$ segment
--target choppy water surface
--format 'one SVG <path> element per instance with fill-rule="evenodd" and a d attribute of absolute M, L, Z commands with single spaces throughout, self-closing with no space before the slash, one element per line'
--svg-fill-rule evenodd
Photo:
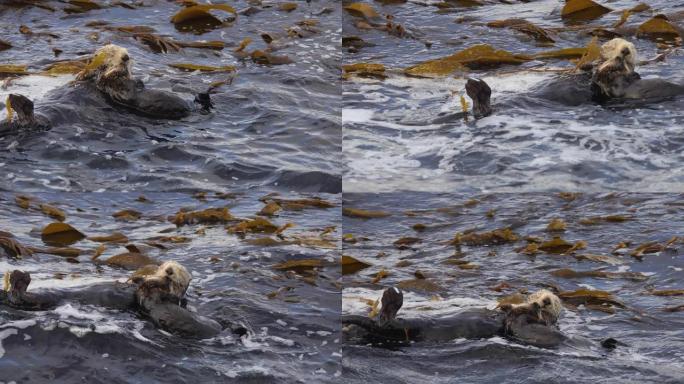
<path fill-rule="evenodd" d="M 336 155 L 341 151 L 339 70 L 340 48 L 340 5 L 334 1 L 297 2 L 298 8 L 288 13 L 272 2 L 235 1 L 230 3 L 239 13 L 236 20 L 201 34 L 177 30 L 169 20 L 181 7 L 169 1 L 147 0 L 114 5 L 79 13 L 67 13 L 65 9 L 79 8 L 64 2 L 41 2 L 54 10 L 33 6 L 18 6 L 19 2 L 4 2 L 0 7 L 0 35 L 14 47 L 0 52 L 0 64 L 29 65 L 29 72 L 38 73 L 54 61 L 81 58 L 109 42 L 125 47 L 134 61 L 133 74 L 145 81 L 146 87 L 173 90 L 192 101 L 193 93 L 206 91 L 211 82 L 227 80 L 227 73 L 182 72 L 167 65 L 175 62 L 215 66 L 237 66 L 237 75 L 232 84 L 220 87 L 212 97 L 216 108 L 210 116 L 195 115 L 179 121 L 160 121 L 134 116 L 121 108 L 108 107 L 55 126 L 50 131 L 19 138 L 12 136 L 0 138 L 0 173 L 5 181 L 0 187 L 10 190 L 43 190 L 47 188 L 70 191 L 121 190 L 176 191 L 194 189 L 216 189 L 228 185 L 272 185 L 290 190 L 332 192 L 341 191 L 340 164 Z M 15 79 L 0 90 L 3 103 L 7 92 L 21 93 L 35 100 L 37 111 L 59 101 L 62 87 L 73 78 L 69 75 L 55 78 L 34 75 Z M 114 27 L 141 26 L 154 28 L 153 34 L 183 42 L 218 41 L 225 43 L 224 50 L 185 48 L 181 52 L 154 53 L 131 33 L 117 32 Z M 245 51 L 263 50 L 267 47 L 260 33 L 268 33 L 276 38 L 274 55 L 290 57 L 292 64 L 268 66 L 237 58 L 233 52 L 244 38 L 253 40 Z M 303 38 L 288 37 L 287 30 L 303 20 L 318 21 Z M 32 35 L 20 33 L 20 24 L 30 28 Z M 216 10 L 216 16 L 223 20 L 232 16 Z M 53 48 L 63 51 L 56 58 Z"/>
<path fill-rule="evenodd" d="M 188 305 L 201 314 L 222 322 L 244 322 L 253 333 L 240 341 L 228 331 L 208 340 L 191 340 L 159 331 L 147 321 L 130 313 L 68 303 L 50 311 L 28 312 L 0 308 L 0 380 L 32 383 L 51 382 L 191 382 L 195 381 L 224 383 L 234 379 L 243 382 L 333 382 L 341 374 L 339 332 L 340 291 L 338 285 L 339 232 L 329 226 L 339 226 L 340 203 L 335 196 L 320 195 L 337 207 L 324 209 L 284 210 L 270 219 L 275 225 L 296 224 L 282 233 L 285 239 L 318 239 L 303 245 L 253 245 L 250 240 L 269 237 L 281 242 L 275 235 L 249 234 L 243 239 L 227 232 L 225 225 L 194 224 L 178 228 L 166 219 L 183 207 L 194 210 L 227 206 L 234 217 L 251 218 L 264 206 L 255 195 L 215 196 L 209 193 L 203 201 L 184 194 L 146 194 L 147 201 L 138 200 L 139 194 L 33 194 L 31 208 L 25 210 L 16 204 L 14 195 L 0 194 L 0 230 L 12 232 L 23 245 L 44 248 L 39 231 L 53 220 L 41 213 L 37 204 L 49 204 L 66 212 L 66 222 L 90 237 L 120 232 L 146 254 L 160 261 L 176 260 L 188 268 L 193 277 L 188 294 Z M 2 271 L 20 269 L 32 273 L 31 287 L 70 287 L 115 280 L 125 281 L 131 272 L 104 265 L 96 265 L 89 259 L 99 243 L 82 239 L 70 247 L 83 250 L 76 263 L 67 263 L 63 257 L 41 254 L 21 260 L 9 259 L 3 254 L 0 264 Z M 274 265 L 294 259 L 314 259 L 322 262 L 319 268 L 287 271 L 277 270 Z M 116 221 L 111 214 L 129 208 L 142 214 L 140 220 Z M 106 243 L 101 260 L 125 252 L 124 243 Z M 307 196 L 287 195 L 282 198 L 299 198 Z"/>
<path fill-rule="evenodd" d="M 653 242 L 663 245 L 683 232 L 681 195 L 611 194 L 576 196 L 571 202 L 554 194 L 502 194 L 458 197 L 432 194 L 396 193 L 379 195 L 363 194 L 345 194 L 345 207 L 385 211 L 392 216 L 374 219 L 344 218 L 343 253 L 373 265 L 344 277 L 343 313 L 365 314 L 371 309 L 363 299 L 378 299 L 383 289 L 414 278 L 415 271 L 421 271 L 427 280 L 442 287 L 431 292 L 405 290 L 401 317 L 440 317 L 470 306 L 495 307 L 497 299 L 523 289 L 531 291 L 544 287 L 555 287 L 561 291 L 572 291 L 583 288 L 610 292 L 625 308 L 614 308 L 614 313 L 593 310 L 584 306 L 565 308 L 558 325 L 566 335 L 589 342 L 587 346 L 542 349 L 515 344 L 502 338 L 483 340 L 457 340 L 438 344 L 420 343 L 391 350 L 369 346 L 343 345 L 344 376 L 348 382 L 453 383 L 533 382 L 576 383 L 608 382 L 679 383 L 684 374 L 681 364 L 684 336 L 681 312 L 669 312 L 664 309 L 684 305 L 681 296 L 658 296 L 648 293 L 654 290 L 682 289 L 684 262 L 681 236 L 660 252 L 644 254 L 641 260 L 629 255 L 642 243 Z M 513 244 L 457 247 L 448 243 L 457 233 L 472 230 L 483 232 L 507 227 L 522 238 Z M 534 255 L 521 254 L 516 250 L 526 247 L 528 235 L 546 240 L 558 235 L 571 244 L 584 240 L 587 247 L 564 255 L 541 252 Z M 563 268 L 575 270 L 629 273 L 605 278 L 560 278 L 550 273 Z M 596 342 L 611 336 L 625 344 L 612 351 L 601 349 Z M 598 221 L 595 225 L 580 224 L 586 219 L 613 215 L 628 220 L 621 222 Z M 567 225 L 565 232 L 549 233 L 546 229 L 552 219 L 562 219 Z M 403 237 L 418 237 L 419 241 L 400 251 L 393 243 Z M 374 285 L 371 281 L 383 269 L 390 274 Z M 582 259 L 582 255 L 602 255 L 604 262 Z M 612 252 L 619 242 L 630 242 L 628 247 Z M 426 225 L 420 232 L 412 228 L 417 224 Z"/>
<path fill-rule="evenodd" d="M 684 171 L 682 153 L 684 138 L 681 127 L 684 120 L 682 99 L 624 109 L 605 108 L 591 103 L 573 107 L 547 101 L 521 98 L 524 94 L 537 90 L 555 77 L 556 73 L 529 71 L 534 69 L 571 67 L 567 61 L 532 61 L 522 65 L 472 71 L 469 75 L 482 78 L 489 83 L 493 91 L 494 114 L 477 122 L 457 120 L 435 123 L 439 115 L 460 110 L 459 95 L 464 95 L 464 78 L 420 79 L 390 73 L 386 80 L 354 79 L 344 82 L 343 136 L 345 161 L 344 191 L 369 192 L 405 190 L 438 191 L 534 191 L 580 189 L 599 190 L 679 191 Z M 453 8 L 436 7 L 432 1 L 386 2 L 370 2 L 381 15 L 392 14 L 395 21 L 418 38 L 400 38 L 378 30 L 357 28 L 358 19 L 344 12 L 343 19 L 343 37 L 357 36 L 370 44 L 352 52 L 345 49 L 344 63 L 378 62 L 393 70 L 399 70 L 421 62 L 446 56 L 476 44 L 486 44 L 515 53 L 531 54 L 555 49 L 586 46 L 592 37 L 575 31 L 553 32 L 554 28 L 565 27 L 560 15 L 561 2 L 552 0 L 523 3 L 459 7 L 459 2 L 448 2 Z M 540 46 L 529 37 L 506 28 L 489 28 L 487 22 L 520 17 L 549 30 L 556 43 L 551 46 Z M 636 69 L 644 77 L 661 77 L 677 83 L 684 83 L 681 69 L 684 64 L 683 50 L 677 49 L 662 63 L 645 65 Z M 681 16 L 682 6 L 670 1 L 648 1 L 653 10 L 631 16 L 625 25 L 635 27 L 658 13 Z M 600 2 L 616 11 L 589 23 L 609 29 L 620 19 L 621 10 L 632 8 L 638 1 L 621 1 Z M 652 58 L 663 51 L 652 40 L 636 39 L 633 35 L 625 37 L 635 43 L 641 59 Z"/>

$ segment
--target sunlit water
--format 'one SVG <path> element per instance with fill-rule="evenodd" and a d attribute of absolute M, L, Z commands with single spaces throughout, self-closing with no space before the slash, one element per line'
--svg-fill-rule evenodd
<path fill-rule="evenodd" d="M 492 88 L 493 115 L 474 122 L 455 119 L 434 123 L 440 115 L 460 111 L 459 95 L 465 95 L 463 78 L 431 79 L 408 78 L 394 72 L 423 61 L 447 56 L 475 44 L 486 44 L 515 53 L 531 54 L 554 49 L 586 46 L 591 37 L 574 31 L 551 34 L 557 42 L 552 46 L 539 46 L 528 36 L 508 29 L 487 27 L 486 22 L 512 18 L 523 18 L 545 28 L 557 28 L 565 26 L 560 17 L 560 2 L 544 0 L 512 5 L 501 4 L 476 7 L 454 7 L 451 12 L 441 12 L 419 0 L 399 5 L 373 4 L 379 13 L 394 15 L 394 21 L 413 33 L 418 39 L 400 38 L 382 31 L 357 29 L 353 23 L 359 19 L 343 14 L 343 36 L 359 36 L 375 46 L 363 47 L 353 54 L 345 49 L 344 63 L 370 62 L 383 64 L 390 69 L 387 80 L 353 79 L 343 82 L 343 143 L 345 160 L 344 189 L 351 192 L 369 192 L 402 190 L 475 192 L 480 191 L 612 190 L 679 191 L 684 175 L 682 152 L 684 140 L 681 127 L 684 119 L 682 98 L 655 104 L 623 109 L 605 108 L 591 103 L 575 106 L 524 98 L 529 94 L 540 89 L 558 74 L 551 72 L 533 72 L 545 63 L 534 61 L 521 65 L 474 71 L 468 75 L 485 79 Z M 682 49 L 677 49 L 664 62 L 645 65 L 636 70 L 644 77 L 660 77 L 684 85 Z M 680 14 L 684 7 L 667 1 L 650 1 L 653 10 L 631 16 L 626 25 L 637 26 L 657 13 Z M 661 52 L 653 41 L 627 36 L 636 46 L 641 59 L 651 59 Z M 590 23 L 608 28 L 620 19 L 621 12 L 612 12 Z M 638 1 L 613 1 L 605 4 L 615 10 L 630 9 Z M 544 65 L 548 68 L 568 68 L 568 61 L 551 61 Z"/>
<path fill-rule="evenodd" d="M 439 343 L 420 343 L 393 349 L 345 344 L 343 355 L 344 374 L 347 382 L 450 383 L 536 382 L 575 383 L 604 382 L 677 383 L 684 374 L 681 364 L 684 338 L 681 312 L 665 312 L 665 308 L 684 304 L 681 296 L 661 297 L 648 294 L 649 289 L 681 289 L 684 266 L 681 239 L 669 250 L 645 255 L 641 261 L 628 255 L 637 245 L 652 241 L 664 243 L 684 230 L 680 218 L 682 214 L 681 195 L 587 194 L 569 202 L 553 194 L 444 195 L 420 193 L 394 193 L 390 194 L 345 194 L 344 206 L 389 212 L 390 217 L 368 220 L 344 217 L 344 235 L 351 234 L 359 241 L 343 243 L 344 254 L 373 265 L 344 277 L 343 314 L 367 314 L 370 308 L 363 299 L 379 299 L 384 288 L 414 278 L 416 270 L 444 289 L 436 292 L 406 291 L 399 317 L 434 317 L 447 316 L 467 307 L 495 307 L 497 298 L 525 289 L 531 291 L 550 285 L 567 292 L 583 288 L 609 291 L 627 307 L 611 314 L 580 307 L 563 310 L 558 326 L 566 335 L 589 342 L 586 346 L 564 346 L 554 349 L 543 349 L 521 345 L 501 338 L 482 340 L 457 340 Z M 552 219 L 563 219 L 567 225 L 566 231 L 557 234 L 569 242 L 586 241 L 587 247 L 569 255 L 555 255 L 542 252 L 532 256 L 516 252 L 527 243 L 521 240 L 513 244 L 490 246 L 461 246 L 460 251 L 448 243 L 459 232 L 470 230 L 484 231 L 509 227 L 522 238 L 532 236 L 548 240 L 554 236 L 545 229 Z M 637 272 L 643 274 L 644 280 L 554 277 L 550 271 L 568 267 L 576 271 Z M 607 215 L 623 215 L 632 219 L 624 222 L 581 226 L 580 219 Z M 402 237 L 417 237 L 421 241 L 404 250 L 397 249 L 392 243 Z M 587 254 L 612 256 L 612 264 L 577 259 L 573 256 Z M 603 350 L 597 343 L 608 337 L 612 337 L 625 344 L 612 351 Z M 445 262 L 456 257 L 478 267 L 466 270 Z M 383 268 L 390 275 L 374 285 L 373 278 Z M 631 242 L 630 248 L 610 253 L 619 242 Z M 504 282 L 511 286 L 498 293 L 491 289 Z M 419 232 L 411 228 L 416 224 L 424 224 L 428 229 Z"/>
<path fill-rule="evenodd" d="M 32 195 L 36 202 L 52 204 L 66 212 L 68 223 L 89 236 L 108 235 L 119 231 L 149 256 L 161 261 L 177 260 L 191 272 L 192 280 L 188 293 L 188 307 L 225 325 L 229 322 L 245 324 L 251 331 L 249 337 L 240 339 L 227 330 L 212 339 L 192 340 L 158 330 L 147 320 L 134 313 L 68 303 L 49 311 L 27 312 L 0 307 L 0 380 L 21 382 L 193 382 L 224 383 L 234 379 L 243 382 L 334 382 L 341 373 L 339 329 L 340 291 L 336 284 L 340 276 L 335 264 L 339 257 L 339 232 L 335 230 L 324 237 L 331 243 L 325 248 L 295 245 L 258 246 L 249 244 L 247 240 L 275 235 L 249 234 L 243 239 L 227 232 L 225 225 L 189 225 L 178 228 L 167 220 L 182 207 L 196 210 L 211 207 L 228 207 L 235 217 L 252 218 L 263 206 L 256 194 L 219 198 L 210 193 L 203 202 L 185 194 L 145 194 L 147 202 L 138 201 L 139 193 L 40 194 Z M 0 271 L 19 269 L 32 273 L 30 290 L 43 287 L 66 288 L 116 280 L 124 282 L 132 272 L 93 263 L 89 258 L 100 243 L 82 240 L 71 246 L 84 251 L 75 263 L 67 263 L 63 257 L 41 254 L 22 260 L 0 258 Z M 0 194 L 0 230 L 13 233 L 25 246 L 44 247 L 39 231 L 53 220 L 42 214 L 36 204 L 27 211 L 16 205 L 12 194 Z M 335 204 L 336 208 L 283 211 L 271 221 L 280 226 L 290 222 L 296 225 L 284 232 L 284 236 L 318 237 L 327 226 L 339 226 L 339 200 L 333 194 L 319 196 Z M 301 279 L 312 275 L 275 270 L 273 265 L 294 259 L 318 259 L 324 265 L 311 281 Z M 143 214 L 137 221 L 117 221 L 110 215 L 123 209 L 133 209 Z M 101 260 L 127 251 L 122 244 L 107 244 Z M 181 236 L 189 238 L 187 242 L 173 243 L 150 239 L 159 236 Z M 282 197 L 292 198 L 303 197 L 295 194 Z"/>
<path fill-rule="evenodd" d="M 194 115 L 179 121 L 156 120 L 135 116 L 120 108 L 105 108 L 84 118 L 60 124 L 47 131 L 18 138 L 14 134 L 0 138 L 0 161 L 1 189 L 86 191 L 105 190 L 109 191 L 219 189 L 225 186 L 273 186 L 287 190 L 337 192 L 341 190 L 339 153 L 341 149 L 340 120 L 341 91 L 339 86 L 340 34 L 340 5 L 333 1 L 301 2 L 296 10 L 289 12 L 280 11 L 277 6 L 254 7 L 257 13 L 240 14 L 234 23 L 200 35 L 176 30 L 170 19 L 181 8 L 170 1 L 140 1 L 144 5 L 133 9 L 117 6 L 71 14 L 62 11 L 70 5 L 59 2 L 47 2 L 57 10 L 51 11 L 36 7 L 12 7 L 0 4 L 0 35 L 15 47 L 0 52 L 0 64 L 29 64 L 29 71 L 38 72 L 53 61 L 79 58 L 110 42 L 127 48 L 134 62 L 133 74 L 144 81 L 147 87 L 175 91 L 190 101 L 194 93 L 206 91 L 212 82 L 225 80 L 229 75 L 220 73 L 182 72 L 167 65 L 173 63 L 186 63 L 216 66 L 237 66 L 237 75 L 231 85 L 222 85 L 212 97 L 216 109 L 209 115 Z M 186 48 L 179 52 L 155 53 L 129 34 L 85 26 L 96 21 L 109 22 L 109 27 L 130 26 L 153 27 L 157 34 L 179 41 L 223 41 L 227 46 L 222 50 Z M 2 102 L 8 93 L 21 93 L 35 101 L 37 112 L 59 101 L 59 95 L 71 77 L 51 78 L 33 75 L 13 80 L 0 90 Z M 274 55 L 288 55 L 293 64 L 267 66 L 239 59 L 233 53 L 242 39 L 251 38 L 247 51 L 267 48 L 259 35 L 266 32 L 280 38 Z M 303 38 L 287 38 L 287 29 L 304 20 L 318 20 L 317 33 Z M 250 1 L 230 2 L 239 11 L 249 8 Z M 27 25 L 34 35 L 20 34 L 19 25 Z M 52 49 L 58 49 L 62 52 L 56 59 Z M 39 33 L 57 34 L 57 38 L 44 36 Z M 57 96 L 45 98 L 49 90 Z M 230 14 L 216 12 L 222 19 Z M 0 118 L 6 117 L 2 107 Z"/>

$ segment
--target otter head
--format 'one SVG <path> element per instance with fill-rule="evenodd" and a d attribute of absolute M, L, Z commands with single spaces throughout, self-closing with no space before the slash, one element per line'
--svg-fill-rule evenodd
<path fill-rule="evenodd" d="M 542 322 L 548 325 L 556 325 L 562 311 L 562 304 L 560 299 L 555 294 L 548 290 L 543 289 L 534 293 L 528 297 L 527 302 L 532 305 L 538 319 Z"/>
<path fill-rule="evenodd" d="M 131 61 L 127 49 L 113 44 L 108 44 L 96 51 L 92 59 L 86 66 L 77 76 L 77 80 L 94 80 L 95 84 L 97 88 L 115 98 L 122 92 L 126 81 L 131 79 Z"/>
<path fill-rule="evenodd" d="M 403 305 L 403 294 L 397 287 L 392 287 L 385 290 L 381 300 L 381 304 L 382 304 L 378 320 L 382 324 L 383 324 L 392 320 L 395 318 L 398 311 Z"/>
<path fill-rule="evenodd" d="M 595 98 L 602 99 L 621 97 L 624 96 L 626 87 L 639 77 L 635 71 L 637 60 L 637 53 L 634 44 L 618 37 L 602 45 L 600 63 L 596 68 L 593 77 L 592 85 Z"/>
<path fill-rule="evenodd" d="M 137 292 L 139 303 L 144 307 L 154 303 L 168 301 L 181 303 L 184 297 L 192 277 L 185 267 L 174 261 L 169 261 L 160 265 L 154 274 L 146 275 L 138 287 Z"/>

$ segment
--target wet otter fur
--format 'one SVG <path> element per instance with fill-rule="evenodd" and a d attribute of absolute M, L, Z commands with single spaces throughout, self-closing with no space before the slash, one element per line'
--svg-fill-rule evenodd
<path fill-rule="evenodd" d="M 167 331 L 187 337 L 202 338 L 213 337 L 222 331 L 221 325 L 215 321 L 192 312 L 185 308 L 184 297 L 191 279 L 189 272 L 181 264 L 171 261 L 162 264 L 153 275 L 146 276 L 132 284 L 114 283 L 100 283 L 81 288 L 64 290 L 50 289 L 41 289 L 34 292 L 27 291 L 31 278 L 29 273 L 16 270 L 6 273 L 3 280 L 3 290 L 0 294 L 0 303 L 22 310 L 47 310 L 67 302 L 76 302 L 87 305 L 93 305 L 122 310 L 135 310 L 151 320 L 156 326 Z"/>
<path fill-rule="evenodd" d="M 48 118 L 43 115 L 34 113 L 34 103 L 28 98 L 19 94 L 11 94 L 7 96 L 6 105 L 8 112 L 9 119 L 0 123 L 0 134 L 12 132 L 16 132 L 26 130 L 42 130 L 47 129 L 51 126 Z M 10 110 L 16 114 L 16 116 L 10 115 Z"/>
<path fill-rule="evenodd" d="M 191 105 L 180 97 L 172 93 L 158 90 L 146 89 L 142 81 L 133 79 L 131 71 L 132 63 L 128 52 L 125 48 L 112 44 L 108 44 L 96 51 L 92 59 L 84 69 L 77 75 L 76 80 L 82 82 L 91 81 L 99 91 L 107 95 L 113 103 L 129 108 L 133 111 L 146 116 L 165 119 L 178 119 L 188 116 L 192 110 Z M 207 112 L 213 107 L 207 93 L 197 95 L 195 102 L 201 104 L 202 111 Z"/>
<path fill-rule="evenodd" d="M 365 316 L 351 315 L 342 315 L 343 330 L 346 338 L 374 344 L 401 343 L 420 341 L 447 341 L 459 338 L 475 339 L 499 336 L 506 337 L 522 343 L 542 347 L 555 347 L 567 339 L 558 329 L 556 325 L 561 309 L 560 299 L 548 290 L 541 290 L 529 296 L 526 303 L 515 306 L 506 306 L 502 309 L 473 308 L 464 310 L 447 317 L 435 319 L 397 319 L 393 308 L 400 308 L 398 290 L 390 287 L 383 294 L 383 302 L 386 297 L 391 304 L 389 314 L 394 313 L 391 317 L 376 321 Z"/>

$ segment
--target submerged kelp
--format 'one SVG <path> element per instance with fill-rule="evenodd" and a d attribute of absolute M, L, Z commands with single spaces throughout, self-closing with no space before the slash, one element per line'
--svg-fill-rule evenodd
<path fill-rule="evenodd" d="M 213 339 L 193 340 L 161 332 L 149 323 L 131 313 L 71 303 L 44 312 L 22 312 L 3 307 L 0 311 L 0 368 L 3 380 L 38 383 L 110 380 L 120 380 L 135 371 L 136 380 L 155 382 L 171 377 L 175 380 L 188 382 L 199 378 L 210 383 L 251 380 L 267 382 L 335 382 L 341 373 L 339 349 L 340 268 L 340 209 L 281 210 L 268 220 L 278 227 L 288 226 L 282 242 L 275 233 L 229 233 L 226 228 L 256 214 L 263 206 L 261 199 L 265 193 L 147 193 L 21 194 L 0 193 L 0 271 L 19 269 L 31 273 L 31 288 L 65 288 L 117 280 L 123 282 L 152 273 L 160 262 L 176 260 L 193 274 L 188 296 L 188 307 L 226 326 L 236 322 L 244 324 L 250 332 L 245 339 L 227 332 Z M 268 197 L 282 202 L 295 201 L 339 207 L 338 196 L 269 193 Z M 48 205 L 63 212 L 66 221 L 57 222 L 38 207 Z M 253 243 L 253 239 L 272 239 L 276 244 Z"/>
<path fill-rule="evenodd" d="M 645 78 L 659 77 L 675 83 L 684 84 L 679 68 L 684 64 L 679 49 L 684 31 L 680 8 L 668 1 L 572 1 L 538 0 L 533 2 L 515 1 L 470 1 L 343 2 L 348 9 L 343 13 L 343 88 L 345 93 L 343 120 L 346 160 L 345 187 L 348 191 L 369 192 L 407 190 L 472 192 L 478 190 L 514 192 L 521 189 L 532 191 L 569 188 L 631 190 L 678 191 L 679 180 L 671 177 L 671 170 L 682 167 L 681 146 L 682 98 L 647 105 L 620 105 L 604 108 L 590 102 L 577 104 L 573 99 L 574 89 L 563 83 L 554 87 L 554 83 L 582 70 L 598 57 L 600 45 L 617 36 L 635 43 L 640 63 L 636 70 Z M 467 78 L 482 78 L 491 86 L 492 115 L 481 119 L 463 118 L 460 113 L 472 103 L 464 90 Z M 388 19 L 403 26 L 414 38 L 391 35 L 380 21 Z M 350 11 L 351 6 L 361 9 L 371 7 L 373 12 Z"/>
<path fill-rule="evenodd" d="M 184 191 L 192 189 L 220 189 L 225 185 L 270 186 L 288 191 L 341 192 L 340 159 L 330 155 L 341 151 L 339 74 L 340 50 L 339 18 L 342 11 L 337 2 L 327 0 L 289 6 L 265 1 L 203 2 L 144 1 L 105 1 L 85 2 L 13 1 L 0 6 L 1 57 L 0 76 L 3 82 L 0 99 L 4 103 L 8 93 L 21 93 L 35 102 L 36 113 L 49 112 L 54 121 L 49 132 L 0 132 L 0 173 L 6 182 L 0 189 L 90 191 L 96 190 L 123 191 Z M 95 50 L 110 42 L 128 49 L 134 77 L 141 79 L 147 88 L 172 91 L 190 103 L 198 93 L 210 92 L 214 109 L 207 115 L 197 113 L 180 121 L 164 121 L 142 118 L 101 99 L 94 100 L 68 91 L 74 75 L 87 67 Z M 7 110 L 0 104 L 0 119 L 5 120 Z"/>
<path fill-rule="evenodd" d="M 447 317 L 464 308 L 520 302 L 525 294 L 543 288 L 553 290 L 563 300 L 564 308 L 559 325 L 561 330 L 576 341 L 576 345 L 547 350 L 528 347 L 498 338 L 487 340 L 458 340 L 448 343 L 418 343 L 395 350 L 366 346 L 345 345 L 343 355 L 346 382 L 413 380 L 450 383 L 455 379 L 475 383 L 510 382 L 513 371 L 516 381 L 583 382 L 621 379 L 628 380 L 638 374 L 642 382 L 675 382 L 683 373 L 675 354 L 682 348 L 682 279 L 684 274 L 682 207 L 680 194 L 581 193 L 462 195 L 401 192 L 380 194 L 344 194 L 344 205 L 368 211 L 382 211 L 388 214 L 371 220 L 347 215 L 343 220 L 344 232 L 362 240 L 342 243 L 349 268 L 343 278 L 343 312 L 372 316 L 378 312 L 377 302 L 384 288 L 392 286 L 402 287 L 405 302 L 398 316 L 429 318 Z M 618 340 L 614 352 L 604 352 L 599 343 L 607 338 Z M 573 372 L 567 381 L 558 372 Z M 648 362 L 639 357 L 649 355 Z"/>

